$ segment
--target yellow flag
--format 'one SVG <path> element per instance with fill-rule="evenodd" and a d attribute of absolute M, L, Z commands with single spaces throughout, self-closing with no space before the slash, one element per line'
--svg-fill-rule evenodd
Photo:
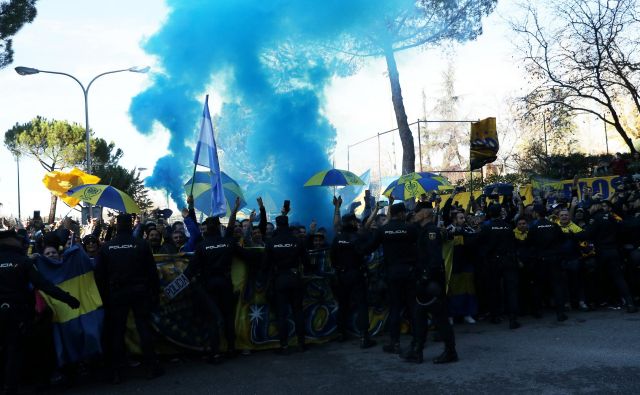
<path fill-rule="evenodd" d="M 75 207 L 80 202 L 78 199 L 67 196 L 65 192 L 74 187 L 86 184 L 96 184 L 100 181 L 99 177 L 86 173 L 79 169 L 73 168 L 70 172 L 56 171 L 58 170 L 46 173 L 43 179 L 43 183 L 48 190 L 53 194 L 62 199 L 65 203 L 71 207 Z"/>
<path fill-rule="evenodd" d="M 491 117 L 471 124 L 470 143 L 470 168 L 473 170 L 480 168 L 486 164 L 496 160 L 499 146 L 496 123 L 496 118 Z"/>

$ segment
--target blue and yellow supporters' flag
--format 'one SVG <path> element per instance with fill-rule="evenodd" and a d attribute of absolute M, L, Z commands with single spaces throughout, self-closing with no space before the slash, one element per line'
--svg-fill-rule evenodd
<path fill-rule="evenodd" d="M 470 169 L 473 170 L 478 169 L 486 164 L 494 162 L 497 158 L 497 154 L 499 150 L 499 143 L 496 124 L 496 118 L 492 117 L 480 121 L 471 123 L 470 144 Z"/>
<path fill-rule="evenodd" d="M 53 312 L 53 334 L 58 366 L 63 366 L 69 363 L 77 362 L 102 353 L 101 342 L 101 335 L 104 318 L 103 304 L 94 279 L 93 266 L 89 257 L 79 246 L 73 246 L 64 253 L 62 261 L 56 261 L 40 256 L 36 263 L 37 269 L 46 279 L 77 298 L 80 302 L 80 309 L 72 309 L 64 303 L 56 300 L 42 293 L 43 297 Z"/>
<path fill-rule="evenodd" d="M 209 176 L 209 182 L 211 186 L 210 201 L 206 208 L 200 210 L 213 216 L 224 216 L 226 213 L 226 200 L 223 189 L 223 185 L 214 134 L 212 123 L 208 106 L 208 94 L 204 102 L 203 116 L 200 135 L 196 145 L 194 161 L 195 166 L 199 165 L 210 169 Z"/>

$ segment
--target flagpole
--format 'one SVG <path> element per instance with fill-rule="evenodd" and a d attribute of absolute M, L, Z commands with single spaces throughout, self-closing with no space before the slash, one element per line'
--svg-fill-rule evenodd
<path fill-rule="evenodd" d="M 197 167 L 197 163 L 194 162 L 194 167 L 192 177 L 192 182 L 189 196 L 192 196 L 195 182 L 195 178 Z M 209 95 L 207 94 L 205 98 L 205 102 L 208 107 L 208 99 Z"/>
<path fill-rule="evenodd" d="M 195 178 L 197 166 L 198 165 L 194 163 L 194 166 L 192 178 L 192 183 L 190 192 L 189 196 L 191 196 L 193 195 L 193 191 L 195 182 Z"/>

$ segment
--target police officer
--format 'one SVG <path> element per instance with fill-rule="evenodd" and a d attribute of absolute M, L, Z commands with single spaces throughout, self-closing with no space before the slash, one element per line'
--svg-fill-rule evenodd
<path fill-rule="evenodd" d="M 129 311 L 132 310 L 139 336 L 148 378 L 154 378 L 164 373 L 158 362 L 153 348 L 152 329 L 150 324 L 151 318 L 151 310 L 157 303 L 160 291 L 159 280 L 155 263 L 149 244 L 144 240 L 134 237 L 132 233 L 132 217 L 128 214 L 120 214 L 117 218 L 115 237 L 101 248 L 95 271 L 96 282 L 100 290 L 105 307 L 112 352 L 112 371 L 114 384 L 121 383 L 121 369 L 125 359 L 125 347 L 124 338 Z"/>
<path fill-rule="evenodd" d="M 534 274 L 533 316 L 540 316 L 541 312 L 544 285 L 549 274 L 550 274 L 553 291 L 557 320 L 561 322 L 568 318 L 564 312 L 566 276 L 561 264 L 560 257 L 560 248 L 564 239 L 564 235 L 558 224 L 549 221 L 546 217 L 546 207 L 542 204 L 536 204 L 533 209 L 534 215 L 534 221 L 530 224 L 530 228 L 527 237 L 526 242 L 530 249 L 537 259 L 533 266 Z"/>
<path fill-rule="evenodd" d="M 358 222 L 355 214 L 347 214 L 342 217 L 341 232 L 336 235 L 332 243 L 330 253 L 332 265 L 336 272 L 337 285 L 336 289 L 337 299 L 339 305 L 337 326 L 342 340 L 347 340 L 347 325 L 352 297 L 353 297 L 357 313 L 356 325 L 361 337 L 360 347 L 364 349 L 375 346 L 376 342 L 370 339 L 369 330 L 369 318 L 367 298 L 367 283 L 366 276 L 367 272 L 365 258 L 357 247 L 362 243 L 361 237 L 358 233 Z"/>
<path fill-rule="evenodd" d="M 371 253 L 382 244 L 384 257 L 383 264 L 387 274 L 390 297 L 389 325 L 390 337 L 389 343 L 383 346 L 383 352 L 400 354 L 400 339 L 401 311 L 404 306 L 409 313 L 409 318 L 412 322 L 415 305 L 415 268 L 417 260 L 417 247 L 418 229 L 415 225 L 406 223 L 406 208 L 404 203 L 396 203 L 391 206 L 389 210 L 391 218 L 388 222 L 377 229 L 372 238 L 362 249 L 367 253 Z M 372 223 L 379 208 L 377 206 L 367 222 L 367 228 Z"/>
<path fill-rule="evenodd" d="M 457 361 L 458 357 L 455 346 L 455 337 L 452 326 L 448 319 L 447 306 L 445 291 L 445 275 L 444 262 L 442 254 L 442 232 L 436 223 L 431 204 L 426 202 L 419 202 L 415 209 L 416 213 L 415 218 L 421 226 L 417 241 L 418 253 L 416 284 L 416 307 L 412 341 L 409 350 L 400 354 L 403 359 L 410 362 L 423 363 L 423 350 L 428 330 L 428 313 L 432 316 L 436 329 L 445 346 L 444 352 L 432 361 L 437 364 L 448 363 Z"/>
<path fill-rule="evenodd" d="M 287 215 L 281 215 L 276 218 L 276 229 L 272 238 L 266 242 L 265 250 L 264 265 L 274 275 L 274 282 L 280 346 L 278 353 L 285 355 L 289 353 L 288 342 L 289 331 L 288 322 L 288 312 L 290 307 L 292 310 L 298 342 L 299 351 L 306 351 L 305 338 L 305 323 L 303 311 L 304 284 L 301 277 L 302 271 L 300 267 L 306 265 L 307 257 L 303 241 L 296 237 L 289 225 Z"/>
<path fill-rule="evenodd" d="M 65 303 L 75 310 L 80 306 L 79 300 L 55 286 L 41 276 L 34 266 L 32 261 L 26 257 L 22 242 L 15 230 L 0 231 L 0 334 L 1 344 L 5 351 L 4 393 L 16 393 L 20 370 L 22 352 L 22 341 L 24 330 L 34 311 L 32 295 L 29 284 L 52 297 Z"/>
<path fill-rule="evenodd" d="M 617 220 L 611 210 L 611 203 L 608 201 L 596 201 L 590 208 L 590 212 L 592 217 L 585 230 L 585 237 L 593 242 L 596 252 L 598 263 L 601 267 L 605 267 L 615 284 L 620 294 L 624 298 L 628 313 L 636 313 L 638 310 L 634 304 L 632 296 L 628 286 L 624 278 L 622 270 L 622 261 L 618 249 L 618 244 L 622 237 L 623 223 Z"/>
<path fill-rule="evenodd" d="M 231 275 L 231 266 L 234 255 L 244 256 L 242 248 L 238 246 L 233 236 L 237 211 L 240 205 L 240 199 L 237 198 L 224 235 L 220 231 L 220 223 L 218 217 L 210 217 L 205 220 L 206 231 L 204 240 L 196 247 L 195 255 L 193 261 L 186 270 L 185 275 L 191 279 L 195 278 L 195 282 L 203 286 L 195 288 L 205 306 L 209 315 L 208 322 L 211 352 L 208 358 L 208 362 L 215 363 L 222 361 L 219 344 L 220 336 L 218 326 L 219 321 L 224 322 L 225 334 L 227 345 L 227 355 L 231 357 L 235 356 L 235 300 Z"/>
<path fill-rule="evenodd" d="M 516 240 L 512 228 L 501 216 L 501 206 L 494 203 L 487 208 L 489 220 L 481 226 L 480 237 L 480 243 L 485 259 L 486 269 L 488 273 L 487 278 L 489 282 L 488 287 L 490 295 L 490 308 L 491 322 L 498 323 L 501 305 L 501 294 L 503 289 L 506 312 L 509 318 L 509 329 L 516 329 L 520 327 L 517 317 L 518 307 L 518 264 L 516 254 Z"/>

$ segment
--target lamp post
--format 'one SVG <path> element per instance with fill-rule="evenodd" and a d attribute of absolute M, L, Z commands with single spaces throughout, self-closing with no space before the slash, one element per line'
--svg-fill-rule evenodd
<path fill-rule="evenodd" d="M 144 67 L 131 67 L 126 69 L 122 69 L 104 72 L 96 76 L 88 83 L 86 87 L 81 83 L 79 79 L 70 74 L 62 72 L 42 70 L 29 67 L 20 66 L 15 68 L 15 70 L 20 76 L 31 75 L 41 73 L 62 75 L 71 78 L 79 84 L 83 92 L 84 98 L 85 128 L 86 150 L 86 172 L 91 174 L 91 164 L 90 141 L 89 116 L 88 107 L 88 95 L 91 85 L 99 78 L 105 75 L 124 72 L 147 73 L 150 69 L 148 66 Z M 91 206 L 89 203 L 89 214 L 91 217 Z"/>
<path fill-rule="evenodd" d="M 22 221 L 21 220 L 21 201 L 20 180 L 20 170 L 19 153 L 16 153 L 15 158 L 16 158 L 17 174 L 17 183 L 18 203 L 18 220 Z"/>

